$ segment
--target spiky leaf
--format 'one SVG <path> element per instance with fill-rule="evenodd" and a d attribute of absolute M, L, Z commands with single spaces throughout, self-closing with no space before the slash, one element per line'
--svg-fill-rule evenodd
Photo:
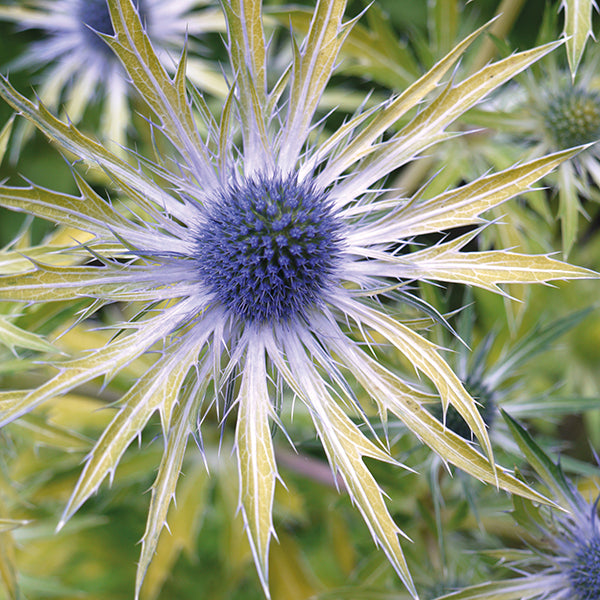
<path fill-rule="evenodd" d="M 264 349 L 261 343 L 248 348 L 238 401 L 238 413 L 236 431 L 236 442 L 240 483 L 240 503 L 252 550 L 263 587 L 268 591 L 268 555 L 270 539 L 273 532 L 272 510 L 277 472 L 270 428 L 270 423 L 274 415 L 268 392 Z"/>
<path fill-rule="evenodd" d="M 588 37 L 593 36 L 592 23 L 592 10 L 595 5 L 595 0 L 562 0 L 561 7 L 564 12 L 564 34 L 566 38 L 566 46 L 569 65 L 573 78 L 574 78 L 583 54 Z"/>

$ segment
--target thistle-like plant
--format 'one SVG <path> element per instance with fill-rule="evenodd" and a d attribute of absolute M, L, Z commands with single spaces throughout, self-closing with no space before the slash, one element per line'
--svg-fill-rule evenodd
<path fill-rule="evenodd" d="M 599 200 L 597 189 L 600 184 L 600 151 L 597 143 L 600 139 L 600 81 L 597 75 L 597 66 L 600 59 L 600 47 L 596 44 L 589 44 L 584 54 L 582 46 L 577 50 L 572 47 L 574 32 L 568 40 L 564 51 L 549 54 L 537 64 L 499 92 L 488 110 L 491 126 L 497 130 L 495 150 L 500 157 L 526 156 L 531 157 L 580 145 L 588 145 L 587 149 L 571 159 L 561 164 L 557 171 L 544 178 L 557 202 L 556 212 L 560 221 L 563 251 L 567 256 L 578 239 L 580 215 L 595 214 L 596 210 L 591 202 L 584 206 L 582 200 Z M 542 44 L 556 38 L 558 28 L 555 7 L 548 7 L 538 34 L 538 43 Z M 549 223 L 554 223 L 551 213 L 538 202 L 536 209 L 547 214 Z M 580 14 L 585 15 L 586 9 L 580 6 Z M 574 11 L 567 6 L 567 15 Z M 579 37 L 583 43 L 588 35 Z"/>
<path fill-rule="evenodd" d="M 53 363 L 58 372 L 37 388 L 0 393 L 0 424 L 11 422 L 49 400 L 98 377 L 110 378 L 144 354 L 154 361 L 117 403 L 118 411 L 90 453 L 59 524 L 63 525 L 115 470 L 128 445 L 140 434 L 154 413 L 159 413 L 165 449 L 153 488 L 136 583 L 138 593 L 166 518 L 190 434 L 200 438 L 200 424 L 213 407 L 224 418 L 234 419 L 241 509 L 261 582 L 268 594 L 267 553 L 273 532 L 272 507 L 277 475 L 271 426 L 283 427 L 281 406 L 294 398 L 305 405 L 333 470 L 337 470 L 372 534 L 411 593 L 416 594 L 398 539 L 400 531 L 387 510 L 382 491 L 364 463 L 364 457 L 394 463 L 383 441 L 367 435 L 374 413 L 383 421 L 390 412 L 443 458 L 480 479 L 511 492 L 540 500 L 539 495 L 494 462 L 487 430 L 474 401 L 436 347 L 409 323 L 395 318 L 381 300 L 387 297 L 422 307 L 430 317 L 440 318 L 408 290 L 415 279 L 463 283 L 497 291 L 499 284 L 593 277 L 593 272 L 543 256 L 529 256 L 501 250 L 469 253 L 460 251 L 478 232 L 480 214 L 521 192 L 574 153 L 566 151 L 536 159 L 429 198 L 384 191 L 386 177 L 444 138 L 446 127 L 488 93 L 556 47 L 555 43 L 514 55 L 486 67 L 465 80 L 440 83 L 479 32 L 470 35 L 408 89 L 371 108 L 361 110 L 328 137 L 314 122 L 314 115 L 352 22 L 343 23 L 345 0 L 320 0 L 316 5 L 307 36 L 293 48 L 293 61 L 272 88 L 268 88 L 267 55 L 260 1 L 224 0 L 228 34 L 227 48 L 235 78 L 219 119 L 213 117 L 200 93 L 187 94 L 185 51 L 173 79 L 165 72 L 131 0 L 109 0 L 114 36 L 104 36 L 153 114 L 158 153 L 153 161 L 134 154 L 126 161 L 16 91 L 5 78 L 0 82 L 0 94 L 62 149 L 105 171 L 122 200 L 102 198 L 74 167 L 78 197 L 37 187 L 0 186 L 0 204 L 88 232 L 94 237 L 81 246 L 48 248 L 32 257 L 29 270 L 0 277 L 0 298 L 7 301 L 40 304 L 88 299 L 78 319 L 87 319 L 108 303 L 133 303 L 135 316 L 117 324 L 112 340 L 71 360 Z M 423 405 L 431 396 L 378 361 L 374 339 L 397 348 L 417 371 L 432 381 L 444 406 L 453 405 L 476 436 L 486 456 L 442 424 Z M 426 234 L 467 226 L 470 232 L 413 250 L 410 243 L 426 240 Z M 413 117 L 397 132 L 382 138 L 391 126 L 412 110 Z M 369 404 L 360 405 L 352 386 L 362 387 Z M 196 115 L 202 119 L 204 134 L 199 133 Z"/>
<path fill-rule="evenodd" d="M 524 549 L 508 549 L 492 552 L 519 575 L 514 578 L 472 586 L 455 593 L 443 596 L 444 600 L 476 600 L 501 598 L 505 600 L 539 599 L 554 600 L 597 600 L 600 596 L 600 525 L 598 511 L 598 496 L 596 491 L 596 499 L 585 499 L 574 484 L 565 477 L 559 464 L 555 463 L 517 422 L 505 415 L 506 420 L 521 451 L 546 487 L 555 504 L 554 508 L 542 507 L 523 498 L 513 497 L 514 507 L 512 515 L 516 522 L 528 536 L 528 547 Z"/>
<path fill-rule="evenodd" d="M 519 144 L 527 146 L 529 155 L 533 156 L 582 144 L 589 144 L 588 149 L 560 166 L 556 174 L 549 175 L 546 180 L 552 187 L 558 199 L 558 215 L 561 221 L 561 231 L 564 253 L 569 253 L 578 236 L 580 214 L 594 211 L 592 204 L 582 207 L 582 199 L 598 200 L 597 188 L 600 183 L 600 151 L 597 143 L 600 138 L 600 83 L 597 76 L 597 65 L 600 58 L 600 47 L 596 44 L 590 44 L 576 73 L 573 77 L 561 52 L 549 55 L 521 78 L 519 88 L 510 86 L 498 99 L 498 106 L 507 108 L 506 125 L 498 128 L 511 134 L 508 142 L 513 144 L 513 151 Z M 551 39 L 554 29 L 554 19 L 548 18 L 549 23 L 540 31 L 540 39 Z"/>
<path fill-rule="evenodd" d="M 0 19 L 11 21 L 21 30 L 41 30 L 43 38 L 32 43 L 25 53 L 10 65 L 10 71 L 40 69 L 38 95 L 44 104 L 55 111 L 61 107 L 72 123 L 80 123 L 87 107 L 99 99 L 102 105 L 99 133 L 103 140 L 114 144 L 113 149 L 120 148 L 126 141 L 126 133 L 131 121 L 130 97 L 133 91 L 121 64 L 98 34 L 113 34 L 107 0 L 28 0 L 0 6 Z M 135 5 L 164 66 L 168 69 L 174 66 L 172 55 L 179 55 L 188 36 L 198 36 L 205 32 L 223 29 L 223 20 L 218 11 L 208 6 L 206 0 L 136 0 Z M 223 95 L 225 88 L 222 77 L 204 60 L 196 56 L 188 64 L 188 75 L 200 89 Z M 28 135 L 29 128 L 17 129 L 16 136 L 21 139 Z M 13 160 L 17 157 L 21 143 L 13 145 Z"/>

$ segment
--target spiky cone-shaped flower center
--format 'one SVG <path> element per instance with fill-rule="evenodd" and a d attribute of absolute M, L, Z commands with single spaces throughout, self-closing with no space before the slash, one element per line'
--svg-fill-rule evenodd
<path fill-rule="evenodd" d="M 335 267 L 340 253 L 341 220 L 335 215 L 325 194 L 314 188 L 310 183 L 298 181 L 296 177 L 278 174 L 274 176 L 264 175 L 234 183 L 221 190 L 213 205 L 202 213 L 197 235 L 198 270 L 202 280 L 215 299 L 242 321 L 259 324 L 286 321 L 305 314 L 307 309 L 321 302 L 322 291 L 334 280 Z"/>
<path fill-rule="evenodd" d="M 107 56 L 114 57 L 114 55 L 110 49 L 98 35 L 98 33 L 113 36 L 114 31 L 107 0 L 78 0 L 76 13 L 86 40 L 90 45 Z M 145 5 L 145 0 L 133 0 L 134 5 L 138 9 L 142 22 L 145 22 L 148 16 L 148 12 Z"/>
<path fill-rule="evenodd" d="M 573 600 L 600 600 L 600 534 L 596 532 L 589 538 L 576 541 L 568 572 L 568 577 L 571 589 L 573 593 Z"/>
<path fill-rule="evenodd" d="M 558 149 L 567 148 L 594 142 L 600 139 L 600 95 L 594 92 L 590 92 L 580 88 L 569 88 L 551 97 L 543 112 L 544 124 L 548 135 Z"/>

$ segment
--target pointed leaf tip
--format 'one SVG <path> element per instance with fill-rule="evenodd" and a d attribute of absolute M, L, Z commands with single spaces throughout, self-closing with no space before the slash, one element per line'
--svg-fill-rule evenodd
<path fill-rule="evenodd" d="M 569 67 L 574 80 L 579 65 L 583 55 L 588 37 L 593 36 L 592 21 L 592 11 L 595 5 L 594 0 L 562 0 L 561 7 L 564 13 L 564 29 L 563 33 L 566 41 L 566 48 Z"/>

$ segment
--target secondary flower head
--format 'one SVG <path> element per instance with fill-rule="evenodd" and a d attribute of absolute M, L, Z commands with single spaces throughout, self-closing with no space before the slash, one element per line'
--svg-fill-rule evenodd
<path fill-rule="evenodd" d="M 539 68 L 544 70 L 539 78 L 530 73 L 526 79 L 525 91 L 526 95 L 522 105 L 527 107 L 529 118 L 523 119 L 524 133 L 537 142 L 537 151 L 558 150 L 580 145 L 591 144 L 600 140 L 600 86 L 596 80 L 594 65 L 598 62 L 591 57 L 589 61 L 583 63 L 574 82 L 568 70 L 558 65 L 556 57 L 547 57 Z M 588 173 L 591 177 L 598 176 L 599 171 L 597 167 L 598 151 L 593 147 L 581 154 L 574 160 L 578 165 L 581 189 L 585 189 L 586 183 L 584 176 Z M 595 164 L 589 161 L 590 156 L 596 159 Z M 518 110 L 523 110 L 520 104 L 514 107 Z"/>
<path fill-rule="evenodd" d="M 565 524 L 564 538 L 557 539 L 557 546 L 563 555 L 559 561 L 566 575 L 567 587 L 571 590 L 572 596 L 578 600 L 600 600 L 600 528 L 598 524 L 597 502 L 592 506 L 583 507 L 589 509 L 589 518 L 579 519 L 583 521 L 570 528 L 569 524 Z"/>
<path fill-rule="evenodd" d="M 585 499 L 572 482 L 563 475 L 560 465 L 554 463 L 523 428 L 509 416 L 505 418 L 521 451 L 548 489 L 556 505 L 552 508 L 536 505 L 525 499 L 516 500 L 513 515 L 519 526 L 526 528 L 528 539 L 527 549 L 516 551 L 497 551 L 496 555 L 514 556 L 507 564 L 520 575 L 511 579 L 478 585 L 444 596 L 444 600 L 473 600 L 502 597 L 508 600 L 517 600 L 523 598 L 545 600 L 600 600 L 600 525 L 598 511 L 599 497 L 591 503 Z"/>
<path fill-rule="evenodd" d="M 511 134 L 499 143 L 520 144 L 532 156 L 577 146 L 590 146 L 561 165 L 556 173 L 550 175 L 544 179 L 555 191 L 558 201 L 558 215 L 561 220 L 561 231 L 564 253 L 568 254 L 576 240 L 580 213 L 586 213 L 581 200 L 597 200 L 596 190 L 600 183 L 600 114 L 600 80 L 597 74 L 597 66 L 600 59 L 600 48 L 597 43 L 588 46 L 576 75 L 572 76 L 563 53 L 553 53 L 547 56 L 533 70 L 526 72 L 517 85 L 508 86 L 497 98 L 496 107 L 503 107 L 506 111 L 503 122 L 499 119 L 498 128 L 505 134 Z"/>
<path fill-rule="evenodd" d="M 117 326 L 120 334 L 90 354 L 59 364 L 59 373 L 37 389 L 0 393 L 0 423 L 10 422 L 46 401 L 98 376 L 114 374 L 146 352 L 156 359 L 119 402 L 119 410 L 89 456 L 61 521 L 68 519 L 116 467 L 121 456 L 156 411 L 160 416 L 166 447 L 153 489 L 138 571 L 137 591 L 153 554 L 174 492 L 187 441 L 212 406 L 234 415 L 241 509 L 260 576 L 267 592 L 268 547 L 273 532 L 272 509 L 277 473 L 271 425 L 286 426 L 278 408 L 290 392 L 305 405 L 333 469 L 338 471 L 374 537 L 412 594 L 416 595 L 398 539 L 400 531 L 387 510 L 382 491 L 364 463 L 364 457 L 393 462 L 384 442 L 375 435 L 368 416 L 393 414 L 443 458 L 480 478 L 515 493 L 540 499 L 538 495 L 506 471 L 494 465 L 487 430 L 473 400 L 435 346 L 409 324 L 394 318 L 386 307 L 416 299 L 406 288 L 409 282 L 422 279 L 457 282 L 497 290 L 498 284 L 594 276 L 591 272 L 549 258 L 501 251 L 470 253 L 460 252 L 478 230 L 412 251 L 407 245 L 418 236 L 481 222 L 480 213 L 511 198 L 572 154 L 558 153 L 483 178 L 431 198 L 405 198 L 382 187 L 386 177 L 443 137 L 447 126 L 489 92 L 554 48 L 554 44 L 514 55 L 447 87 L 415 115 L 413 109 L 427 99 L 479 32 L 468 37 L 407 91 L 357 114 L 328 136 L 314 127 L 313 118 L 351 23 L 343 23 L 344 0 L 319 0 L 307 36 L 295 47 L 293 62 L 271 89 L 267 84 L 267 47 L 259 0 L 224 0 L 229 37 L 227 46 L 235 83 L 216 120 L 199 93 L 187 98 L 185 53 L 173 79 L 161 66 L 131 0 L 108 1 L 115 35 L 109 42 L 154 116 L 155 137 L 173 150 L 132 165 L 19 94 L 3 79 L 0 94 L 64 149 L 106 172 L 126 202 L 102 198 L 74 171 L 81 195 L 71 196 L 34 187 L 0 187 L 1 204 L 89 232 L 94 237 L 81 248 L 47 248 L 28 272 L 0 277 L 0 298 L 20 302 L 88 301 L 86 318 L 107 302 L 134 302 L 139 314 Z M 453 405 L 479 440 L 487 458 L 433 417 L 424 406 L 432 397 L 378 361 L 373 337 L 396 347 L 435 387 L 444 406 Z M 382 141 L 382 135 L 405 114 L 413 115 L 399 131 Z M 359 405 L 353 386 L 362 386 L 370 406 Z M 203 118 L 202 135 L 195 120 L 196 113 Z M 393 304 L 378 301 L 385 294 Z"/>
<path fill-rule="evenodd" d="M 16 5 L 0 6 L 0 19 L 13 21 L 20 29 L 33 29 L 42 31 L 42 39 L 32 43 L 25 53 L 11 65 L 11 71 L 22 68 L 41 69 L 38 95 L 49 108 L 56 109 L 63 103 L 66 114 L 73 123 L 80 122 L 88 105 L 98 99 L 102 102 L 101 133 L 104 140 L 114 142 L 116 148 L 124 144 L 126 131 L 131 119 L 128 99 L 133 90 L 127 80 L 127 75 L 120 62 L 100 36 L 114 34 L 107 0 L 27 0 Z M 188 36 L 196 36 L 204 32 L 222 28 L 221 20 L 212 9 L 206 9 L 207 0 L 135 0 L 134 5 L 163 64 L 169 69 L 173 64 L 173 55 L 179 55 Z M 188 73 L 197 85 L 212 92 L 224 91 L 221 79 L 202 59 L 194 58 Z M 28 135 L 28 130 L 20 130 L 16 133 L 21 137 Z M 19 145 L 15 143 L 14 150 L 19 151 Z"/>
<path fill-rule="evenodd" d="M 531 571 L 529 577 L 523 578 L 521 588 L 528 598 L 543 598 L 549 600 L 600 600 L 600 528 L 598 514 L 598 501 L 589 504 L 567 480 L 570 489 L 569 515 L 554 513 L 553 518 L 538 528 L 541 543 L 534 548 L 529 562 Z M 527 565 L 527 560 L 517 566 L 520 569 Z"/>

